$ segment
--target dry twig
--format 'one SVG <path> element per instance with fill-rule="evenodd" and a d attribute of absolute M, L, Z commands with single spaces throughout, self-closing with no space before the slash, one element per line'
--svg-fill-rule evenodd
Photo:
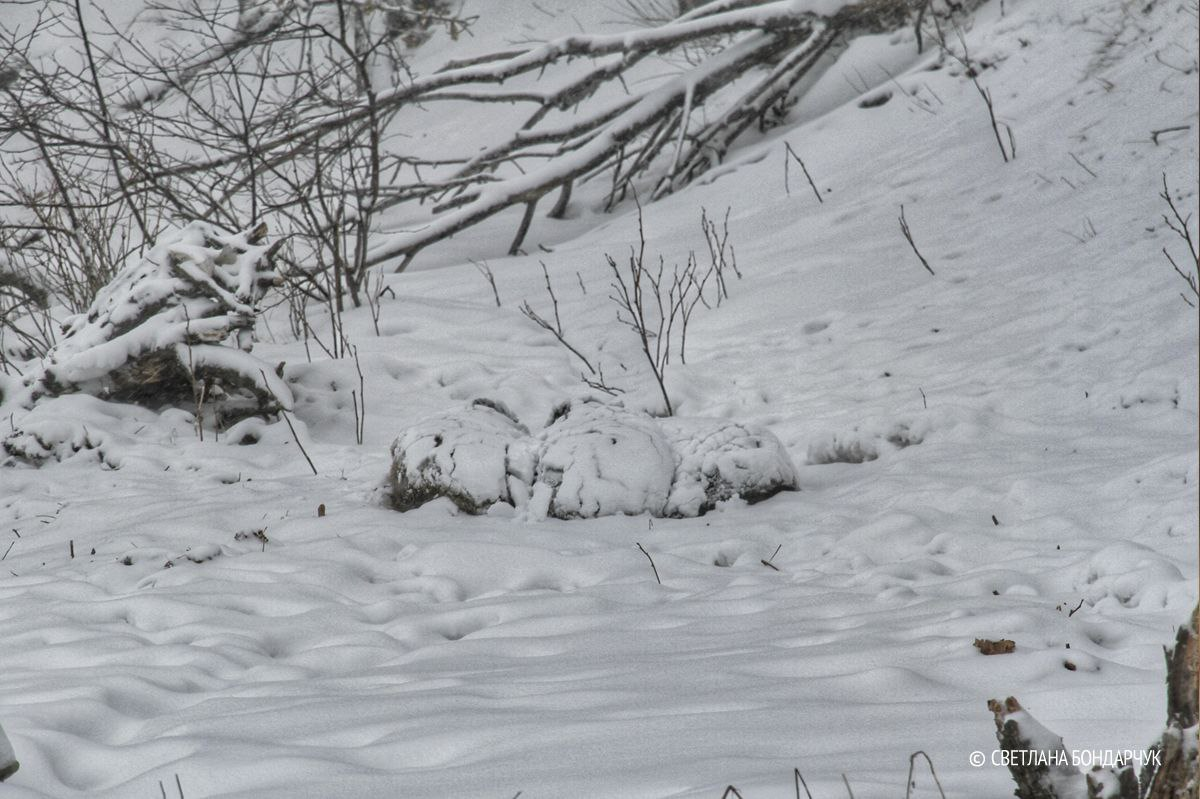
<path fill-rule="evenodd" d="M 901 203 L 900 208 L 899 222 L 903 234 L 913 251 L 917 256 L 923 266 L 931 275 L 935 274 L 933 270 L 925 258 L 918 249 L 915 243 L 905 217 L 904 207 Z"/>

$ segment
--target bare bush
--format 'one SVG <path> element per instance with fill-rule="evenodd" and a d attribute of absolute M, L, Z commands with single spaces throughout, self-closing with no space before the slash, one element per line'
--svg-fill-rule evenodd
<path fill-rule="evenodd" d="M 621 265 L 610 254 L 605 256 L 613 278 L 609 299 L 617 305 L 617 321 L 635 334 L 664 402 L 666 416 L 674 415 L 674 408 L 665 384 L 665 377 L 675 348 L 681 363 L 686 363 L 686 343 L 689 322 L 696 307 L 703 302 L 708 307 L 704 294 L 710 279 L 716 283 L 715 305 L 728 295 L 724 277 L 727 225 L 722 239 L 703 212 L 702 223 L 712 259 L 706 269 L 701 269 L 694 253 L 690 253 L 682 266 L 676 265 L 666 273 L 664 257 L 659 255 L 656 263 L 646 258 L 643 219 L 639 204 L 638 211 L 638 242 Z"/>
<path fill-rule="evenodd" d="M 634 334 L 662 399 L 666 416 L 674 416 L 675 408 L 666 385 L 666 375 L 673 358 L 686 364 L 687 336 L 692 315 L 698 307 L 715 308 L 728 297 L 727 270 L 741 278 L 733 248 L 729 241 L 728 210 L 720 227 L 702 208 L 701 225 L 708 248 L 708 262 L 699 261 L 694 251 L 689 253 L 685 262 L 667 269 L 664 256 L 647 256 L 642 209 L 638 203 L 638 238 L 626 259 L 619 261 L 607 253 L 605 257 L 612 278 L 608 298 L 616 307 L 616 321 Z M 568 339 L 562 323 L 558 301 L 547 267 L 542 263 L 546 289 L 552 305 L 552 320 L 540 314 L 526 300 L 522 305 L 522 313 L 540 327 L 554 335 L 557 341 L 582 363 L 586 370 L 580 378 L 590 387 L 611 395 L 623 393 L 625 389 L 609 384 L 599 358 L 591 359 Z"/>
<path fill-rule="evenodd" d="M 1171 213 L 1162 215 L 1163 221 L 1173 233 L 1184 242 L 1190 262 L 1185 262 L 1185 267 L 1181 268 L 1172 256 L 1169 250 L 1164 246 L 1162 252 L 1175 272 L 1186 284 L 1188 292 L 1179 292 L 1182 299 L 1191 307 L 1196 307 L 1196 301 L 1200 296 L 1200 289 L 1197 279 L 1200 274 L 1200 254 L 1191 233 L 1190 225 L 1192 217 L 1190 212 L 1186 218 L 1180 213 L 1170 190 L 1164 173 L 1162 177 L 1163 188 L 1159 195 L 1167 204 Z"/>

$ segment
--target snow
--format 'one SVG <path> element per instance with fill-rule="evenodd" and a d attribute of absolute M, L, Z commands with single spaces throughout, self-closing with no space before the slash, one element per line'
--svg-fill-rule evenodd
<path fill-rule="evenodd" d="M 901 795 L 908 755 L 924 749 L 951 799 L 1011 797 L 1013 785 L 1003 766 L 971 767 L 967 755 L 998 746 L 986 699 L 1011 695 L 1073 749 L 1145 749 L 1165 726 L 1162 650 L 1197 602 L 1197 319 L 1160 249 L 1182 247 L 1161 222 L 1164 171 L 1185 213 L 1197 208 L 1197 72 L 1167 67 L 1196 60 L 1195 13 L 1185 1 L 1132 5 L 1116 0 L 1011 0 L 984 5 L 966 36 L 1001 118 L 1015 129 L 1017 159 L 1003 163 L 976 88 L 903 33 L 854 48 L 826 76 L 821 95 L 786 124 L 739 148 L 709 180 L 644 207 L 648 251 L 681 262 L 698 247 L 697 210 L 731 207 L 730 230 L 743 274 L 722 306 L 692 318 L 685 364 L 673 364 L 666 383 L 681 417 L 715 419 L 784 448 L 799 487 L 753 505 L 728 499 L 696 519 L 623 514 L 560 520 L 549 509 L 617 508 L 630 497 L 670 504 L 676 453 L 667 421 L 621 422 L 621 463 L 575 445 L 583 415 L 543 429 L 556 406 L 588 397 L 572 356 L 518 312 L 521 299 L 545 301 L 540 257 L 554 278 L 568 335 L 605 362 L 630 416 L 661 403 L 630 332 L 614 323 L 603 253 L 623 253 L 637 232 L 629 207 L 601 215 L 602 185 L 578 189 L 569 221 L 535 218 L 525 245 L 536 257 L 495 258 L 510 240 L 520 210 L 459 234 L 416 272 L 389 276 L 377 337 L 366 309 L 344 319 L 366 375 L 365 444 L 356 445 L 350 392 L 359 390 L 354 362 L 307 358 L 278 308 L 259 327 L 255 354 L 282 369 L 297 433 L 319 471 L 313 476 L 286 424 L 249 419 L 200 441 L 189 410 L 153 411 L 72 394 L 25 408 L 8 393 L 0 412 L 5 437 L 42 435 L 51 445 L 44 466 L 0 466 L 0 721 L 22 766 L 3 786 L 17 799 L 116 798 L 173 795 L 176 774 L 187 797 L 627 797 L 718 798 L 731 783 L 748 799 L 793 797 L 792 768 L 800 768 L 814 797 L 844 796 L 843 773 L 859 799 Z M 378 496 L 395 438 L 479 397 L 494 398 L 530 427 L 542 462 L 561 465 L 559 492 L 533 487 L 547 512 L 464 514 L 444 498 L 399 514 Z M 466 53 L 506 48 L 505 39 L 562 37 L 606 12 L 603 4 L 505 0 L 462 45 Z M 482 134 L 449 103 L 431 105 L 420 146 Z M 802 155 L 826 202 L 783 182 L 784 140 Z M 900 203 L 935 276 L 922 269 L 896 224 Z M 417 64 L 426 75 L 452 51 L 440 32 Z M 1014 653 L 985 657 L 971 646 L 975 638 L 1015 640 Z M 467 260 L 489 258 L 503 306 Z M 639 482 L 593 480 L 636 459 Z M 473 463 L 498 493 L 496 459 Z M 932 779 L 918 773 L 913 796 L 936 796 Z M 687 462 L 707 476 L 708 455 L 698 448 Z M 888 102 L 860 108 L 886 84 Z"/>

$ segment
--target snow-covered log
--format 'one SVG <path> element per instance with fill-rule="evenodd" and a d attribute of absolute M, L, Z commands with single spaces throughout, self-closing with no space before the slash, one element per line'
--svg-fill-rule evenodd
<path fill-rule="evenodd" d="M 387 482 L 391 505 L 398 510 L 410 510 L 438 497 L 446 497 L 462 510 L 474 514 L 482 513 L 497 502 L 511 503 L 509 450 L 528 434 L 528 429 L 501 403 L 481 399 L 473 402 L 466 409 L 446 412 L 424 419 L 402 433 L 392 445 L 392 465 Z"/>
<path fill-rule="evenodd" d="M 286 100 L 246 129 L 255 131 L 254 147 L 206 149 L 204 157 L 182 159 L 163 151 L 154 163 L 130 165 L 129 188 L 134 193 L 185 184 L 195 175 L 229 174 L 228 193 L 211 199 L 219 206 L 253 187 L 261 174 L 291 174 L 291 164 L 328 165 L 355 149 L 359 129 L 376 131 L 403 108 L 440 102 L 509 103 L 529 108 L 522 121 L 509 131 L 497 131 L 494 143 L 482 152 L 441 153 L 435 160 L 414 159 L 381 149 L 372 156 L 393 177 L 369 205 L 372 214 L 403 203 L 429 208 L 404 221 L 404 233 L 375 237 L 365 251 L 365 265 L 389 264 L 403 270 L 421 250 L 512 207 L 524 209 L 509 251 L 518 251 L 537 205 L 548 193 L 560 193 L 551 216 L 563 216 L 574 185 L 605 173 L 611 176 L 607 207 L 624 198 L 637 180 L 646 180 L 657 196 L 681 187 L 720 162 L 739 136 L 753 125 L 768 128 L 794 104 L 798 83 L 833 62 L 823 56 L 860 34 L 896 30 L 911 23 L 921 5 L 913 0 L 751 0 L 702 4 L 672 20 L 618 33 L 585 32 L 447 64 L 441 70 L 342 96 L 332 105 L 307 94 Z M 680 74 L 645 81 L 632 70 L 649 57 L 698 46 L 702 57 Z M 304 206 L 304 184 L 273 200 L 280 209 Z M 321 224 L 322 231 L 358 221 L 361 208 Z M 599 100 L 603 87 L 621 83 L 623 98 Z M 187 61 L 164 72 L 186 74 L 194 67 Z M 190 139 L 191 133 L 170 129 L 164 136 Z M 532 77 L 537 79 L 509 89 L 512 80 Z M 243 118 L 225 124 L 239 131 Z M 321 27 L 305 24 L 306 36 Z"/>
<path fill-rule="evenodd" d="M 585 402 L 563 407 L 542 434 L 537 454 L 536 476 L 530 503 L 535 514 L 563 518 L 588 518 L 606 515 L 650 513 L 655 516 L 664 516 L 674 474 L 674 457 L 668 440 L 654 419 L 597 403 Z"/>
<path fill-rule="evenodd" d="M 727 421 L 681 417 L 671 417 L 658 420 L 674 451 L 676 461 L 674 478 L 666 515 L 683 517 L 699 515 L 716 507 L 717 503 L 737 497 L 749 502 L 761 501 L 781 491 L 796 489 L 797 479 L 795 468 L 783 445 L 775 435 L 765 428 Z"/>
<path fill-rule="evenodd" d="M 557 60 L 562 54 L 589 55 L 611 53 L 615 45 L 623 55 L 618 64 L 602 66 L 594 73 L 540 99 L 538 110 L 513 137 L 472 158 L 465 168 L 453 176 L 450 186 L 461 188 L 461 179 L 478 174 L 483 184 L 434 209 L 446 210 L 419 230 L 394 237 L 370 256 L 372 265 L 403 257 L 402 269 L 418 251 L 512 206 L 534 204 L 551 191 L 565 187 L 596 169 L 614 168 L 614 189 L 627 185 L 674 139 L 674 131 L 681 126 L 680 138 L 687 135 L 688 116 L 714 93 L 753 68 L 795 49 L 790 61 L 824 48 L 830 35 L 827 24 L 811 13 L 796 11 L 792 3 L 775 3 L 679 24 L 680 31 L 670 31 L 671 25 L 627 35 L 577 36 L 553 42 L 494 66 L 503 75 L 528 61 Z M 687 72 L 669 80 L 630 101 L 592 111 L 565 127 L 558 125 L 542 131 L 535 127 L 549 109 L 567 107 L 584 99 L 605 80 L 615 79 L 658 42 L 671 43 L 694 28 L 719 32 L 747 27 L 754 31 Z M 502 162 L 531 158 L 545 162 L 499 181 L 490 175 Z M 548 155 L 526 151 L 537 144 L 555 144 Z M 485 72 L 470 79 L 489 82 L 495 78 Z M 725 15 L 733 18 L 728 25 L 719 24 Z M 512 248 L 520 245 L 520 233 Z"/>
<path fill-rule="evenodd" d="M 259 301 L 277 279 L 270 265 L 270 248 L 264 243 L 265 227 L 233 235 L 198 221 L 163 237 L 142 257 L 121 271 L 98 295 L 86 312 L 69 321 L 64 337 L 44 358 L 39 372 L 29 377 L 30 397 L 84 392 L 105 399 L 152 407 L 174 406 L 210 409 L 222 423 L 290 407 L 290 391 L 268 366 L 250 354 Z"/>
<path fill-rule="evenodd" d="M 592 401 L 561 405 L 545 428 L 533 435 L 500 403 L 478 399 L 466 408 L 437 414 L 413 425 L 394 441 L 387 487 L 391 506 L 404 511 L 444 496 L 461 509 L 476 515 L 499 503 L 528 510 L 532 517 L 581 518 L 623 514 L 683 517 L 701 515 L 735 496 L 752 503 L 796 487 L 796 471 L 783 445 L 768 430 L 725 420 L 690 418 L 661 419 Z"/>

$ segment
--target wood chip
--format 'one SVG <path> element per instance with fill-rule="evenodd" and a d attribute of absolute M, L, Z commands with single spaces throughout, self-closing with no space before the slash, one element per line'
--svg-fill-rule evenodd
<path fill-rule="evenodd" d="M 1008 639 L 991 640 L 976 638 L 973 645 L 980 650 L 982 654 L 987 655 L 1007 654 L 1013 652 L 1015 648 L 1015 642 Z"/>

